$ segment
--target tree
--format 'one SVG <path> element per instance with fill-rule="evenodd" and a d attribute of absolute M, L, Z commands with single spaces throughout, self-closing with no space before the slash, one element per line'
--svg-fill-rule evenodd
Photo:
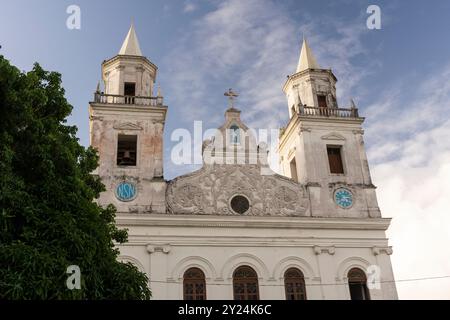
<path fill-rule="evenodd" d="M 60 73 L 44 71 L 37 63 L 29 73 L 21 72 L 0 55 L 0 264 L 0 299 L 149 299 L 151 294 L 148 287 L 148 277 L 134 266 L 116 261 L 119 253 L 113 242 L 124 243 L 127 239 L 127 230 L 118 230 L 114 223 L 115 208 L 111 205 L 103 209 L 94 201 L 105 188 L 98 177 L 91 174 L 98 165 L 98 156 L 94 149 L 81 146 L 76 136 L 77 127 L 66 125 L 66 119 L 73 107 L 65 100 Z M 69 265 L 78 265 L 81 271 L 81 289 L 69 290 L 65 282 L 69 276 L 66 272 Z"/>

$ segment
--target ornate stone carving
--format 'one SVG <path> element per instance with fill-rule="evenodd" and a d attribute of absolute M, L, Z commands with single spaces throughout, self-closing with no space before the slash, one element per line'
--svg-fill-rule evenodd
<path fill-rule="evenodd" d="M 155 244 L 157 245 L 151 244 L 147 244 L 146 248 L 148 253 L 151 254 L 157 252 L 161 252 L 165 254 L 168 254 L 171 250 L 171 245 L 169 244 L 163 244 L 165 245 L 159 244 Z"/>
<path fill-rule="evenodd" d="M 314 253 L 317 255 L 319 255 L 325 252 L 326 253 L 328 253 L 330 255 L 334 255 L 335 253 L 335 247 L 333 246 L 317 246 L 317 245 L 313 247 Z"/>
<path fill-rule="evenodd" d="M 199 214 L 222 215 L 239 215 L 230 209 L 229 204 L 231 197 L 240 194 L 248 198 L 251 207 L 242 215 L 263 216 L 306 216 L 309 203 L 306 193 L 305 187 L 289 179 L 276 174 L 266 175 L 261 174 L 262 167 L 258 165 L 205 165 L 202 169 L 187 175 L 179 177 L 169 182 L 166 196 L 168 213 L 175 214 Z"/>
<path fill-rule="evenodd" d="M 376 246 L 372 248 L 372 251 L 374 255 L 379 255 L 383 253 L 387 254 L 388 255 L 392 255 L 393 251 L 391 246 L 383 247 L 376 247 Z"/>

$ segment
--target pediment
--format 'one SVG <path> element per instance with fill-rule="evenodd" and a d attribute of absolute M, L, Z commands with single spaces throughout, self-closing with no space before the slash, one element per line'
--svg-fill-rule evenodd
<path fill-rule="evenodd" d="M 226 120 L 224 124 L 220 127 L 217 129 L 223 133 L 224 134 L 226 129 L 228 129 L 232 126 L 234 125 L 239 127 L 241 129 L 246 132 L 249 128 L 238 118 L 232 118 L 234 119 L 230 119 Z"/>
<path fill-rule="evenodd" d="M 333 132 L 325 135 L 320 138 L 323 140 L 339 140 L 344 141 L 346 140 L 345 137 L 338 133 Z"/>
<path fill-rule="evenodd" d="M 168 183 L 166 195 L 168 213 L 173 214 L 218 215 L 283 216 L 306 216 L 308 211 L 309 203 L 305 187 L 285 177 L 276 174 L 271 171 L 267 174 L 266 168 L 259 165 L 216 165 L 205 165 L 201 169 L 189 174 L 178 177 Z M 249 200 L 250 208 L 244 214 L 239 214 L 233 211 L 230 205 L 231 199 L 237 195 L 241 195 Z"/>
<path fill-rule="evenodd" d="M 126 122 L 126 123 L 115 124 L 113 127 L 114 129 L 119 130 L 142 130 L 144 129 L 140 126 L 136 124 L 130 122 Z"/>

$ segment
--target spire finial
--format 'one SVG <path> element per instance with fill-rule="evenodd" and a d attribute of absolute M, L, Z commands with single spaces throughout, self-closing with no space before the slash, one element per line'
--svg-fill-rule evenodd
<path fill-rule="evenodd" d="M 119 55 L 127 55 L 142 56 L 142 52 L 141 52 L 139 44 L 135 30 L 133 20 L 132 20 L 128 33 L 125 39 L 119 52 Z"/>
<path fill-rule="evenodd" d="M 224 93 L 224 96 L 227 96 L 229 100 L 229 109 L 233 109 L 234 107 L 234 99 L 239 96 L 238 95 L 237 93 L 233 92 L 231 88 L 230 87 L 228 91 Z"/>
<path fill-rule="evenodd" d="M 299 72 L 308 69 L 318 69 L 320 68 L 310 48 L 306 39 L 305 35 L 303 33 L 303 38 L 301 51 L 299 60 L 296 72 Z"/>

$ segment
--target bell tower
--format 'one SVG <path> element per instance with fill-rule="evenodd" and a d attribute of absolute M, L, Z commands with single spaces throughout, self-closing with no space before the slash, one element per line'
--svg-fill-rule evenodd
<path fill-rule="evenodd" d="M 142 54 L 134 27 L 132 24 L 118 54 L 110 59 L 102 62 L 102 78 L 104 85 L 104 91 L 100 91 L 100 83 L 94 95 L 94 101 L 90 102 L 89 110 L 90 120 L 90 144 L 99 152 L 99 166 L 96 173 L 100 176 L 107 190 L 101 194 L 99 201 L 100 205 L 114 204 L 120 213 L 140 213 L 165 212 L 165 192 L 166 184 L 163 178 L 163 132 L 167 110 L 159 89 L 157 95 L 153 94 L 157 71 L 157 67 Z"/>
<path fill-rule="evenodd" d="M 381 217 L 376 197 L 375 187 L 372 183 L 364 145 L 362 125 L 365 119 L 360 116 L 352 99 L 349 108 L 342 108 L 338 105 L 336 97 L 336 86 L 337 79 L 330 69 L 324 69 L 319 66 L 306 40 L 304 38 L 297 68 L 295 73 L 289 76 L 282 89 L 287 96 L 289 115 L 290 119 L 286 127 L 281 129 L 279 145 L 280 165 L 283 174 L 298 182 L 306 185 L 311 201 L 312 216 L 347 217 Z"/>

